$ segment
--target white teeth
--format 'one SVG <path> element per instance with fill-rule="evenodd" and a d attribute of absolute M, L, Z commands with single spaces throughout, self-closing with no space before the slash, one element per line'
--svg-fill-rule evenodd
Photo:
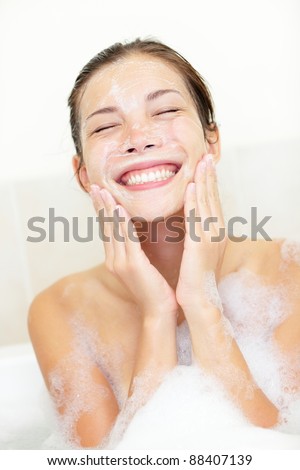
<path fill-rule="evenodd" d="M 141 178 L 143 183 L 144 182 L 148 182 L 148 177 L 146 173 L 142 173 Z"/>
<path fill-rule="evenodd" d="M 167 170 L 163 169 L 162 171 L 156 170 L 158 171 L 153 172 L 138 174 L 134 176 L 132 175 L 126 184 L 128 185 L 143 184 L 147 182 L 149 182 L 160 181 L 165 180 L 175 175 L 177 173 Z"/>

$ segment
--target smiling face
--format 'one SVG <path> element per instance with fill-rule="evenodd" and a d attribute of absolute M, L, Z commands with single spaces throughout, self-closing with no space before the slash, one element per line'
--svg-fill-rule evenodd
<path fill-rule="evenodd" d="M 125 207 L 132 216 L 141 216 L 149 221 L 158 216 L 166 217 L 180 211 L 183 206 L 184 193 L 187 185 L 193 178 L 197 162 L 208 152 L 216 153 L 205 139 L 204 132 L 194 102 L 181 76 L 164 61 L 141 54 L 133 54 L 104 67 L 96 72 L 88 82 L 80 101 L 81 138 L 84 163 L 79 172 L 82 183 L 87 191 L 90 184 L 97 184 L 108 189 L 116 200 Z M 75 170 L 78 163 L 75 159 Z"/>

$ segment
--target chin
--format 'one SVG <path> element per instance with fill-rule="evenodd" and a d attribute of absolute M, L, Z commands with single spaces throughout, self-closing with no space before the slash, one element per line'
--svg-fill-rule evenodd
<path fill-rule="evenodd" d="M 138 217 L 142 218 L 148 222 L 153 222 L 156 220 L 161 219 L 165 220 L 171 216 L 177 216 L 183 215 L 183 202 L 176 204 L 175 203 L 171 206 L 166 204 L 154 206 L 152 204 L 152 208 L 149 204 L 148 207 L 142 206 L 138 208 L 129 208 L 129 206 L 127 210 L 133 218 L 138 218 Z"/>

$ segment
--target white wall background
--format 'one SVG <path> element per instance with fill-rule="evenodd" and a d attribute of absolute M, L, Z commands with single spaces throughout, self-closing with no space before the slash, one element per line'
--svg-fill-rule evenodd
<path fill-rule="evenodd" d="M 138 37 L 154 36 L 178 50 L 199 70 L 209 83 L 215 101 L 217 121 L 220 125 L 223 157 L 219 167 L 219 177 L 226 214 L 249 216 L 252 204 L 258 206 L 258 215 L 272 215 L 271 235 L 300 239 L 299 194 L 300 156 L 300 2 L 296 0 L 148 0 L 116 0 L 112 2 L 96 0 L 26 0 L 0 0 L 0 132 L 1 142 L 0 163 L 0 259 L 1 263 L 0 284 L 1 305 L 0 314 L 0 344 L 27 341 L 26 316 L 29 303 L 36 293 L 65 274 L 90 267 L 100 261 L 103 255 L 100 243 L 97 239 L 88 244 L 63 243 L 62 237 L 55 243 L 31 244 L 25 241 L 28 235 L 27 220 L 34 215 L 47 216 L 48 207 L 55 207 L 57 214 L 67 217 L 94 215 L 88 199 L 76 186 L 72 178 L 70 162 L 73 151 L 68 122 L 67 98 L 79 71 L 93 55 L 115 42 Z"/>

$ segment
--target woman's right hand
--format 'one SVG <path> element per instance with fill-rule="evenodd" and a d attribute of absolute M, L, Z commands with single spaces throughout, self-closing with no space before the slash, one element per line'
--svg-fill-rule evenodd
<path fill-rule="evenodd" d="M 118 233 L 122 238 L 118 241 L 114 235 L 113 224 L 116 222 L 105 222 L 103 225 L 103 234 L 105 254 L 105 263 L 109 271 L 117 276 L 128 289 L 133 296 L 144 317 L 156 317 L 162 315 L 168 314 L 176 317 L 179 308 L 174 291 L 165 279 L 153 265 L 145 254 L 136 233 L 133 240 L 129 235 L 134 233 L 134 225 L 128 213 L 122 206 L 118 205 L 108 190 L 104 189 L 100 189 L 98 185 L 92 184 L 90 194 L 96 211 L 100 218 L 99 212 L 102 208 L 106 218 L 113 218 L 116 208 L 119 212 L 119 226 Z"/>

